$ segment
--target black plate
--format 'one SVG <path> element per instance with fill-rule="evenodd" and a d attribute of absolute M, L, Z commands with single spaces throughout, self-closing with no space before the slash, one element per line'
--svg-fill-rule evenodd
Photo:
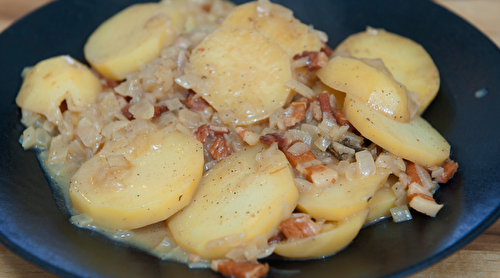
<path fill-rule="evenodd" d="M 462 247 L 482 232 L 500 216 L 500 193 L 499 160 L 500 130 L 497 121 L 500 117 L 500 50 L 477 30 L 461 19 L 435 4 L 425 1 L 327 1 L 286 0 L 285 5 L 293 9 L 300 20 L 327 32 L 330 38 L 329 45 L 333 47 L 350 34 L 364 30 L 367 25 L 380 28 L 406 36 L 422 44 L 434 59 L 441 74 L 441 87 L 436 99 L 423 115 L 452 145 L 452 157 L 460 163 L 460 168 L 453 180 L 439 190 L 435 196 L 437 201 L 446 204 L 436 218 L 424 217 L 415 212 L 413 221 L 397 224 L 387 221 L 362 230 L 359 235 L 347 249 L 335 256 L 322 260 L 296 261 L 270 260 L 272 268 L 270 276 L 311 277 L 401 277 L 427 267 Z M 54 2 L 19 21 L 0 35 L 0 94 L 5 98 L 1 102 L 0 141 L 0 242 L 25 259 L 55 274 L 66 277 L 219 277 L 208 270 L 189 270 L 185 265 L 161 261 L 143 253 L 115 245 L 101 236 L 74 227 L 68 221 L 68 214 L 57 197 L 55 201 L 33 151 L 23 151 L 17 140 L 23 129 L 19 122 L 20 112 L 14 101 L 21 84 L 20 71 L 26 66 L 56 55 L 68 54 L 83 61 L 83 46 L 88 36 L 102 21 L 136 0 L 69 0 Z M 485 87 L 490 91 L 484 98 L 476 98 L 473 92 Z M 279 270 L 298 270 L 292 272 Z"/>

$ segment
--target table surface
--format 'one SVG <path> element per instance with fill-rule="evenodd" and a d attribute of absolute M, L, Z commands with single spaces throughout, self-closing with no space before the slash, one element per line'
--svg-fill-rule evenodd
<path fill-rule="evenodd" d="M 457 252 L 438 263 L 409 277 L 411 278 L 438 277 L 500 277 L 500 219 L 476 239 Z M 488 36 L 493 41 L 500 47 L 500 1 L 496 0 L 434 0 L 439 4 L 449 9 L 467 20 Z M 55 278 L 56 276 L 41 269 L 23 260 L 0 244 L 0 278 L 15 278 L 19 277 L 28 278 L 34 277 L 41 278 Z M 52 0 L 0 0 L 0 32 L 6 28 L 14 21 L 35 9 L 51 1 Z"/>

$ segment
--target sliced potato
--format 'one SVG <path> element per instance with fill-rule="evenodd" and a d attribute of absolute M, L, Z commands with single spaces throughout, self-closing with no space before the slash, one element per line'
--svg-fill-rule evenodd
<path fill-rule="evenodd" d="M 369 214 L 366 220 L 366 223 L 370 223 L 375 222 L 386 217 L 392 216 L 391 215 L 390 209 L 395 207 L 395 203 L 396 197 L 392 189 L 388 187 L 383 187 L 376 191 L 372 198 L 368 202 Z"/>
<path fill-rule="evenodd" d="M 353 96 L 347 96 L 344 103 L 344 108 L 346 116 L 351 124 L 365 137 L 393 154 L 423 166 L 428 167 L 439 165 L 443 163 L 450 153 L 450 146 L 446 140 L 426 121 L 418 115 L 409 123 L 403 123 L 391 120 L 367 106 L 361 101 Z"/>
<path fill-rule="evenodd" d="M 270 10 L 267 14 L 263 13 L 259 13 L 258 8 L 259 3 L 255 1 L 249 3 L 243 4 L 236 7 L 224 20 L 223 25 L 228 26 L 228 25 L 242 27 L 255 30 L 261 33 L 266 37 L 272 40 L 281 46 L 291 58 L 292 57 L 305 51 L 319 51 L 322 47 L 322 43 L 317 33 L 295 18 L 292 11 L 287 8 L 277 4 L 270 4 Z"/>
<path fill-rule="evenodd" d="M 50 121 L 56 123 L 62 120 L 62 115 L 59 107 L 64 100 L 66 100 L 76 107 L 80 108 L 96 102 L 98 93 L 102 91 L 102 86 L 99 79 L 94 75 L 88 67 L 80 63 L 69 56 L 57 56 L 40 62 L 30 69 L 26 75 L 22 86 L 16 98 L 16 104 L 23 109 L 29 111 L 44 115 Z"/>
<path fill-rule="evenodd" d="M 379 168 L 377 173 L 362 179 L 354 179 L 350 181 L 343 176 L 339 176 L 338 180 L 331 186 L 323 190 L 317 194 L 313 193 L 309 194 L 301 194 L 297 207 L 298 209 L 307 213 L 316 219 L 324 219 L 332 221 L 342 221 L 368 208 L 368 200 L 387 179 L 390 173 Z"/>
<path fill-rule="evenodd" d="M 354 95 L 375 110 L 391 119 L 401 122 L 408 122 L 412 119 L 408 106 L 408 92 L 404 86 L 383 72 L 357 59 L 337 56 L 330 60 L 325 67 L 317 71 L 317 75 L 323 83 L 336 90 L 342 91 L 349 95 Z"/>
<path fill-rule="evenodd" d="M 75 175 L 71 178 L 70 195 L 74 209 L 79 213 L 84 213 L 90 216 L 96 225 L 109 229 L 134 229 L 164 220 L 189 204 L 201 180 L 204 162 L 202 144 L 194 138 L 176 131 L 166 134 L 160 131 L 151 131 L 136 137 L 122 153 L 116 151 L 105 154 L 99 153 L 83 164 Z"/>
<path fill-rule="evenodd" d="M 184 16 L 175 7 L 157 3 L 147 3 L 145 4 L 137 4 L 129 7 L 110 18 L 98 27 L 89 38 L 84 48 L 85 57 L 90 64 L 103 76 L 110 79 L 119 80 L 123 80 L 126 75 L 137 71 L 140 66 L 150 62 L 159 56 L 162 48 L 172 42 L 182 31 L 184 27 Z"/>
<path fill-rule="evenodd" d="M 357 235 L 365 222 L 368 212 L 367 210 L 356 213 L 358 214 L 344 221 L 337 223 L 329 230 L 322 231 L 318 234 L 314 236 L 292 241 L 287 241 L 282 243 L 278 243 L 274 251 L 277 254 L 289 258 L 305 259 L 308 258 L 320 258 L 335 254 L 348 246 Z"/>
<path fill-rule="evenodd" d="M 191 204 L 168 221 L 168 226 L 176 242 L 185 249 L 206 259 L 214 259 L 221 258 L 233 248 L 245 243 L 251 242 L 256 236 L 265 235 L 267 239 L 272 236 L 280 222 L 290 217 L 299 197 L 298 191 L 294 183 L 294 174 L 285 156 L 276 148 L 268 158 L 260 161 L 256 160 L 256 156 L 265 148 L 261 144 L 233 154 L 220 162 L 206 173 L 198 190 Z M 226 237 L 237 237 L 239 241 L 233 242 L 222 239 Z"/>
<path fill-rule="evenodd" d="M 405 85 L 408 90 L 418 93 L 418 102 L 421 103 L 417 114 L 421 114 L 434 98 L 439 89 L 440 83 L 440 78 L 438 70 L 431 57 L 421 45 L 410 39 L 381 29 L 376 29 L 368 28 L 365 32 L 361 32 L 350 36 L 337 46 L 334 55 L 346 55 L 357 58 L 368 58 L 373 59 L 380 58 L 391 72 L 395 79 Z"/>
<path fill-rule="evenodd" d="M 209 36 L 193 50 L 186 72 L 189 75 L 196 76 L 199 81 L 193 89 L 212 105 L 218 111 L 233 111 L 240 125 L 247 125 L 267 118 L 277 109 L 284 105 L 290 94 L 290 89 L 283 84 L 292 78 L 290 60 L 284 51 L 276 44 L 257 32 L 249 29 L 231 26 L 226 26 L 220 28 Z"/>

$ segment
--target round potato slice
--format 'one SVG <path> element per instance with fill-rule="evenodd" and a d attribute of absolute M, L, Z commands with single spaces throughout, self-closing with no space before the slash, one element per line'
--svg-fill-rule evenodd
<path fill-rule="evenodd" d="M 295 185 L 293 171 L 283 153 L 277 149 L 270 149 L 264 150 L 270 155 L 263 155 L 262 151 L 266 148 L 260 144 L 233 154 L 221 161 L 206 173 L 199 188 L 190 205 L 181 212 L 168 220 L 168 226 L 175 241 L 185 249 L 198 255 L 205 259 L 214 259 L 223 258 L 231 249 L 252 241 L 257 236 L 264 235 L 269 239 L 275 231 L 280 222 L 290 217 L 299 197 L 299 192 Z M 255 159 L 259 154 L 268 158 L 262 159 Z"/>
<path fill-rule="evenodd" d="M 283 84 L 292 78 L 290 60 L 286 53 L 275 43 L 256 31 L 244 28 L 231 26 L 225 26 L 212 33 L 194 49 L 186 69 L 186 74 L 193 76 L 199 81 L 192 89 L 199 94 L 219 112 L 229 110 L 234 112 L 239 125 L 247 125 L 267 118 L 277 109 L 282 107 L 286 102 L 290 94 L 290 89 Z"/>
<path fill-rule="evenodd" d="M 418 115 L 409 123 L 403 123 L 392 120 L 388 118 L 367 106 L 361 101 L 353 96 L 347 96 L 344 103 L 345 114 L 349 121 L 363 136 L 393 154 L 423 166 L 428 167 L 439 165 L 443 163 L 449 156 L 450 152 L 450 146 L 444 137 L 426 121 Z"/>
<path fill-rule="evenodd" d="M 99 153 L 84 163 L 70 181 L 70 195 L 73 207 L 79 213 L 85 213 L 93 219 L 93 224 L 112 230 L 117 229 L 126 230 L 138 228 L 164 220 L 189 204 L 201 180 L 204 162 L 202 144 L 194 138 L 177 131 L 166 134 L 160 131 L 152 131 L 140 135 L 128 144 L 125 150 L 106 153 Z"/>
<path fill-rule="evenodd" d="M 228 25 L 248 28 L 258 31 L 278 44 L 285 50 L 290 57 L 294 57 L 297 54 L 301 54 L 305 51 L 319 51 L 322 47 L 322 43 L 317 33 L 306 25 L 302 23 L 293 16 L 293 12 L 287 8 L 277 4 L 270 3 L 270 11 L 266 11 L 261 13 L 258 12 L 259 2 L 250 2 L 236 7 L 224 20 L 223 25 Z"/>
<path fill-rule="evenodd" d="M 317 75 L 323 83 L 332 88 L 346 93 L 348 95 L 353 95 L 375 110 L 393 120 L 401 122 L 410 122 L 412 115 L 409 109 L 408 92 L 405 86 L 404 86 L 382 71 L 360 60 L 353 58 L 337 56 L 330 60 L 325 67 L 317 71 Z"/>
<path fill-rule="evenodd" d="M 181 33 L 184 27 L 184 16 L 175 7 L 157 3 L 147 3 L 145 4 L 137 4 L 129 7 L 112 17 L 99 26 L 89 38 L 84 48 L 84 53 L 87 60 L 102 76 L 116 80 L 124 80 L 126 75 L 137 71 L 141 65 L 148 63 L 158 57 L 162 48 L 172 42 L 177 35 Z"/>
<path fill-rule="evenodd" d="M 26 75 L 22 86 L 16 100 L 16 104 L 23 109 L 44 115 L 50 121 L 56 123 L 62 120 L 62 114 L 60 108 L 61 103 L 66 100 L 76 107 L 81 108 L 97 101 L 97 94 L 102 91 L 102 86 L 99 80 L 88 67 L 80 63 L 69 56 L 57 56 L 40 62 L 30 69 Z"/>
<path fill-rule="evenodd" d="M 274 251 L 275 253 L 284 257 L 300 259 L 313 258 L 320 258 L 335 254 L 348 246 L 357 235 L 362 227 L 368 214 L 368 210 L 365 210 L 346 220 L 341 222 L 335 223 L 331 229 L 322 231 L 317 235 L 297 240 L 278 243 Z"/>
<path fill-rule="evenodd" d="M 431 57 L 421 45 L 410 39 L 381 29 L 376 29 L 368 28 L 365 32 L 361 32 L 350 36 L 337 46 L 334 55 L 346 55 L 357 58 L 382 59 L 384 63 L 396 80 L 400 82 L 406 86 L 408 90 L 418 93 L 418 101 L 420 105 L 419 109 L 417 113 L 422 114 L 438 92 L 440 84 L 440 78 L 438 70 Z"/>

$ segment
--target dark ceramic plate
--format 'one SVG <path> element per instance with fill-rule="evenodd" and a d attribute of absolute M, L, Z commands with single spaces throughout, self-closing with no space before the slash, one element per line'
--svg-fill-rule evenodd
<path fill-rule="evenodd" d="M 500 51 L 492 42 L 466 22 L 435 4 L 425 1 L 342 1 L 315 1 L 287 0 L 285 4 L 294 10 L 298 18 L 328 33 L 330 46 L 334 47 L 350 34 L 364 30 L 367 25 L 385 29 L 408 37 L 422 44 L 434 59 L 441 74 L 441 87 L 436 99 L 423 115 L 451 144 L 453 158 L 460 163 L 460 168 L 453 180 L 439 190 L 435 196 L 437 201 L 446 204 L 435 219 L 414 213 L 414 220 L 398 224 L 386 221 L 362 230 L 359 235 L 347 249 L 335 256 L 323 260 L 293 261 L 269 259 L 272 268 L 270 277 L 401 277 L 427 267 L 462 247 L 482 232 L 500 216 L 500 146 L 500 131 L 498 121 L 500 114 Z M 0 146 L 0 242 L 25 259 L 51 272 L 64 277 L 219 277 L 208 270 L 189 270 L 185 265 L 162 261 L 141 252 L 115 245 L 101 236 L 72 226 L 68 221 L 68 214 L 58 197 L 54 198 L 34 151 L 23 151 L 17 140 L 23 129 L 19 122 L 20 112 L 14 101 L 21 84 L 20 72 L 25 67 L 52 56 L 64 54 L 83 60 L 83 46 L 88 36 L 103 20 L 136 1 L 130 0 L 66 0 L 52 3 L 21 20 L 0 35 L 0 94 L 5 98 L 0 103 Z M 483 87 L 490 91 L 484 98 L 476 98 L 474 93 Z"/>

